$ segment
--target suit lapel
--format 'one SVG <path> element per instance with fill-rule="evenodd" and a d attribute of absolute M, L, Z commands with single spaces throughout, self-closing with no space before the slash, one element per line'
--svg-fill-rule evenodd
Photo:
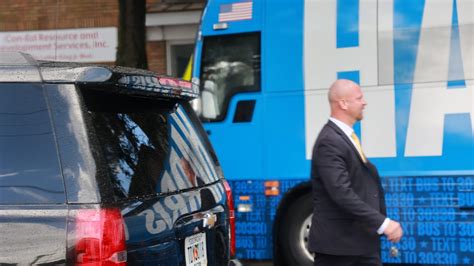
<path fill-rule="evenodd" d="M 364 163 L 363 159 L 358 151 L 352 142 L 347 136 L 335 123 L 330 120 L 329 120 L 327 124 L 330 127 L 344 140 L 347 145 L 349 145 L 349 146 L 359 159 L 363 165 L 367 167 L 366 163 Z"/>

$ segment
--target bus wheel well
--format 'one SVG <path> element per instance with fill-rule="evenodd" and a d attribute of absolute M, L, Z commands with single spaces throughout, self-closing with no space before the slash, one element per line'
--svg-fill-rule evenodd
<path fill-rule="evenodd" d="M 282 220 L 288 210 L 289 206 L 300 198 L 305 196 L 311 193 L 311 181 L 307 181 L 299 184 L 295 186 L 289 190 L 284 194 L 282 199 L 279 204 L 275 217 L 274 221 L 272 234 L 273 238 L 273 266 L 288 265 L 281 251 L 281 243 L 280 226 L 282 226 Z"/>

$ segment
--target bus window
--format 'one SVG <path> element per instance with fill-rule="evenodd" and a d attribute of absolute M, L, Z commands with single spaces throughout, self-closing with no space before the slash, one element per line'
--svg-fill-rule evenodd
<path fill-rule="evenodd" d="M 202 106 L 201 119 L 208 122 L 221 121 L 225 118 L 229 101 L 233 95 L 241 92 L 260 91 L 260 33 L 247 33 L 243 34 L 238 34 L 204 37 L 200 81 Z"/>

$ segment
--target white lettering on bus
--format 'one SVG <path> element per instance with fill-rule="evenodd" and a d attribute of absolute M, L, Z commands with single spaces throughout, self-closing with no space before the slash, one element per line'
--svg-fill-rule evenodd
<path fill-rule="evenodd" d="M 474 128 L 474 121 L 473 92 L 474 88 L 472 81 L 466 80 L 466 86 L 462 88 L 448 89 L 446 82 L 428 83 L 422 83 L 434 75 L 441 80 L 448 80 L 451 37 L 451 27 L 445 27 L 451 24 L 451 15 L 453 11 L 453 2 L 433 2 L 427 1 L 425 5 L 415 70 L 410 112 L 405 150 L 405 156 L 438 156 L 442 155 L 445 115 L 454 114 L 469 113 L 471 118 L 471 124 Z M 460 31 L 460 40 L 465 39 L 471 34 Z M 464 24 L 465 16 L 459 16 L 459 24 Z M 468 50 L 473 49 L 464 47 L 463 53 L 473 55 Z M 467 61 L 473 62 L 465 57 Z"/>
<path fill-rule="evenodd" d="M 335 18 L 336 14 L 337 3 L 329 1 L 314 1 L 306 0 L 305 5 L 304 48 L 305 58 L 305 104 L 306 158 L 310 159 L 315 138 L 326 122 L 329 115 L 329 106 L 327 100 L 327 89 L 337 77 L 337 72 L 358 70 L 360 74 L 360 83 L 364 90 L 368 103 L 364 120 L 362 124 L 362 143 L 365 153 L 370 157 L 396 157 L 395 128 L 395 103 L 393 85 L 376 87 L 378 83 L 377 52 L 377 1 L 360 1 L 359 13 L 359 47 L 337 48 L 336 41 L 337 27 Z M 393 1 L 384 1 L 378 6 L 379 18 L 379 30 L 383 36 L 383 40 L 389 44 L 393 42 Z M 389 61 L 383 64 L 392 64 L 383 74 L 389 77 L 393 76 L 393 49 L 392 45 L 385 45 L 381 51 Z"/>

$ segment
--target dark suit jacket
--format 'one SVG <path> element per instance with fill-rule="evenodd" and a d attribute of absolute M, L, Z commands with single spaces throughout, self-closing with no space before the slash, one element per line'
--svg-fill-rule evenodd
<path fill-rule="evenodd" d="M 380 178 L 376 168 L 370 162 L 364 163 L 351 141 L 335 123 L 329 120 L 320 133 L 313 148 L 311 174 L 314 208 L 309 239 L 309 249 L 313 252 L 335 255 L 357 255 L 372 254 L 380 251 L 380 243 L 379 236 L 376 231 L 381 225 L 386 217 L 384 194 L 380 182 Z"/>

